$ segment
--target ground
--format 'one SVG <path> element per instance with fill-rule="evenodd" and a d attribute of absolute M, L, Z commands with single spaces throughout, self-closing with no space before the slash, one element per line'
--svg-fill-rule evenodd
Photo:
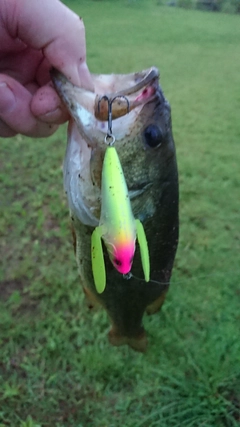
<path fill-rule="evenodd" d="M 170 291 L 160 314 L 143 318 L 149 339 L 147 354 L 139 354 L 125 347 L 115 348 L 110 346 L 107 339 L 109 324 L 105 312 L 89 310 L 83 297 L 73 253 L 66 201 L 62 189 L 62 163 L 66 141 L 66 127 L 62 127 L 56 134 L 46 140 L 17 137 L 1 141 L 0 172 L 1 190 L 0 243 L 1 258 L 0 277 L 0 427 L 7 427 L 172 427 L 236 427 L 240 425 L 240 287 L 239 165 L 240 161 L 239 136 L 240 73 L 239 44 L 240 30 L 239 17 L 158 6 L 155 1 L 137 2 L 82 2 L 81 7 L 75 2 L 68 2 L 84 19 L 87 30 L 88 63 L 92 72 L 127 72 L 145 69 L 154 64 L 160 68 L 162 88 L 172 107 L 173 128 L 178 157 L 180 186 L 180 241 Z"/>

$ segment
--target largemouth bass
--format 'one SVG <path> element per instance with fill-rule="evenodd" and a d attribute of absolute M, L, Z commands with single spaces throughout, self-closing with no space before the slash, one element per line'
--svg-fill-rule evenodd
<path fill-rule="evenodd" d="M 159 310 L 163 302 L 168 289 L 178 242 L 178 177 L 175 148 L 172 132 L 170 105 L 165 98 L 159 83 L 159 71 L 153 67 L 142 72 L 125 75 L 93 75 L 94 93 L 75 86 L 56 70 L 52 70 L 52 80 L 57 91 L 67 108 L 71 116 L 68 129 L 68 141 L 64 163 L 64 186 L 68 201 L 73 232 L 75 253 L 82 286 L 91 304 L 100 303 L 108 313 L 112 326 L 109 335 L 110 343 L 117 346 L 127 344 L 137 351 L 146 351 L 147 339 L 142 323 L 144 311 L 151 314 Z M 143 224 L 148 245 L 150 265 L 150 281 L 145 281 L 141 256 L 137 242 L 130 275 L 121 274 L 114 266 L 103 242 L 102 246 L 106 275 L 106 283 L 103 291 L 98 292 L 94 283 L 91 256 L 91 236 L 100 223 L 102 195 L 101 191 L 103 163 L 107 147 L 105 139 L 108 127 L 108 107 L 107 99 L 118 97 L 112 104 L 112 129 L 115 140 L 115 146 L 127 185 L 133 216 Z M 125 99 L 119 96 L 128 97 L 128 106 Z"/>

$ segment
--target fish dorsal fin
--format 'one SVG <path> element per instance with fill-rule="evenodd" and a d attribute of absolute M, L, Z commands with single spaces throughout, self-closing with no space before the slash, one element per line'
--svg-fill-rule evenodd
<path fill-rule="evenodd" d="M 144 229 L 142 223 L 137 218 L 135 221 L 136 225 L 137 237 L 140 249 L 140 252 L 145 281 L 149 283 L 150 277 L 150 263 L 148 245 Z"/>
<path fill-rule="evenodd" d="M 102 293 L 104 291 L 106 284 L 106 275 L 104 259 L 101 238 L 101 227 L 96 227 L 92 234 L 91 241 L 91 249 L 92 265 L 92 269 L 95 286 L 98 293 Z"/>

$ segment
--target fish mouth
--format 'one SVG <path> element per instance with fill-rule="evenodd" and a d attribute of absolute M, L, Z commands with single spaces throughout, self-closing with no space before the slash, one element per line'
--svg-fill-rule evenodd
<path fill-rule="evenodd" d="M 159 97 L 159 71 L 155 66 L 141 72 L 117 75 L 92 75 L 94 87 L 94 93 L 74 85 L 60 72 L 56 69 L 51 69 L 51 77 L 56 90 L 70 114 L 68 133 L 68 141 L 64 163 L 64 188 L 67 195 L 69 207 L 72 214 L 83 224 L 94 227 L 98 224 L 100 215 L 101 201 L 100 195 L 103 157 L 106 149 L 105 137 L 108 131 L 108 112 L 109 102 L 112 102 L 113 134 L 118 144 L 124 142 L 135 129 L 139 129 L 139 117 L 146 104 L 155 102 Z M 130 186 L 129 191 L 129 199 L 135 199 L 146 191 L 152 185 L 148 181 Z"/>
<path fill-rule="evenodd" d="M 137 107 L 142 106 L 153 100 L 156 95 L 158 89 L 159 71 L 155 66 L 140 72 L 121 75 L 96 75 L 92 74 L 92 78 L 94 86 L 94 93 L 74 85 L 60 72 L 54 68 L 50 72 L 53 83 L 56 90 L 72 117 L 77 121 L 77 116 L 81 107 L 100 121 L 108 121 L 108 115 L 109 103 L 112 103 L 112 120 L 116 119 L 125 115 Z"/>
<path fill-rule="evenodd" d="M 102 96 L 98 95 L 96 96 L 95 105 L 94 109 L 96 118 L 102 121 L 106 121 L 108 118 L 108 113 L 109 103 L 113 104 L 112 105 L 112 118 L 113 120 L 123 116 L 131 111 L 138 106 L 152 100 L 155 94 L 158 86 L 159 73 L 157 67 L 153 67 L 148 70 L 139 73 L 135 73 L 134 80 L 137 82 L 131 86 L 114 93 L 108 93 Z"/>

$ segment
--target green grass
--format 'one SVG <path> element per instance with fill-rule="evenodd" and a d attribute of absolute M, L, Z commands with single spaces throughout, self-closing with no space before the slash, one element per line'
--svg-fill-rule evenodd
<path fill-rule="evenodd" d="M 149 338 L 149 348 L 146 354 L 139 354 L 127 348 L 113 348 L 107 341 L 108 321 L 104 311 L 92 312 L 86 308 L 77 273 L 68 225 L 68 212 L 62 188 L 62 162 L 66 140 L 66 128 L 62 127 L 56 134 L 46 140 L 18 137 L 0 141 L 1 187 L 0 245 L 1 255 L 0 281 L 0 427 L 203 427 L 237 427 L 240 423 L 240 265 L 239 174 L 240 152 L 239 147 L 240 125 L 239 117 L 240 95 L 239 17 L 160 7 L 153 1 L 136 2 L 91 1 L 71 4 L 84 19 L 87 29 L 88 63 L 92 72 L 128 72 L 144 69 L 154 64 L 160 68 L 163 89 L 172 106 L 173 126 L 178 157 L 181 196 L 180 205 L 181 226 L 179 247 L 170 292 L 161 313 L 144 319 Z"/>

